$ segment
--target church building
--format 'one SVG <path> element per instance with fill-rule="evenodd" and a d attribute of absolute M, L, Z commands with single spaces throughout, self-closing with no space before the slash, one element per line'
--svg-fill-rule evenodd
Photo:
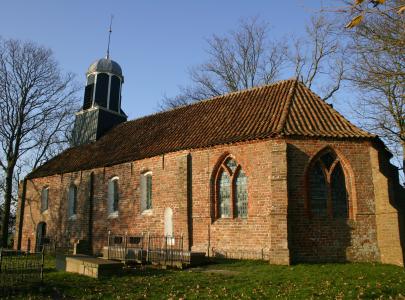
<path fill-rule="evenodd" d="M 85 240 L 93 254 L 98 256 L 106 244 L 108 232 L 134 235 L 149 234 L 184 237 L 184 247 L 190 251 L 203 252 L 208 255 L 247 258 L 267 257 L 271 264 L 287 264 L 300 262 L 369 261 L 403 265 L 403 248 L 397 204 L 400 198 L 397 169 L 390 164 L 391 154 L 377 136 L 356 127 L 298 80 L 288 80 L 232 93 L 129 121 L 122 108 L 121 94 L 124 78 L 120 65 L 108 57 L 96 61 L 89 67 L 82 108 L 76 115 L 70 147 L 30 173 L 20 185 L 15 242 L 15 247 L 22 250 L 33 249 L 45 237 L 54 240 Z"/>

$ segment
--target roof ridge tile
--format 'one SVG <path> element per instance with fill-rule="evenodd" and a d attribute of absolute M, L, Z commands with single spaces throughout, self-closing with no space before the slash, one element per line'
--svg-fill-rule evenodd
<path fill-rule="evenodd" d="M 294 80 L 290 88 L 284 104 L 284 105 L 276 131 L 278 134 L 282 134 L 284 130 L 287 119 L 289 115 L 290 109 L 291 106 L 293 101 L 296 89 L 298 84 L 298 80 Z"/>

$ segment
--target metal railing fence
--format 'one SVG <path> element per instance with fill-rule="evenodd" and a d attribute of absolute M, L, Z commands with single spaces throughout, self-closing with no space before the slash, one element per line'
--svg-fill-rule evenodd
<path fill-rule="evenodd" d="M 146 251 L 145 238 L 143 235 L 129 236 L 127 234 L 121 235 L 117 234 L 113 234 L 109 231 L 107 239 L 107 246 L 104 250 L 103 256 L 108 259 L 118 260 L 123 261 L 127 263 L 131 262 L 144 263 L 146 258 Z"/>
<path fill-rule="evenodd" d="M 40 284 L 43 280 L 44 258 L 44 252 L 27 252 L 4 249 L 0 249 L 0 296 L 5 295 L 17 289 L 21 289 L 25 287 L 29 287 L 34 284 Z"/>
<path fill-rule="evenodd" d="M 183 242 L 183 236 L 165 236 L 150 235 L 148 238 L 148 242 L 147 261 L 153 264 L 172 266 L 179 264 L 186 264 L 190 263 L 190 255 L 189 251 L 184 251 Z"/>
<path fill-rule="evenodd" d="M 109 230 L 107 240 L 107 245 L 104 249 L 103 256 L 108 259 L 118 260 L 126 262 L 148 263 L 168 266 L 172 265 L 186 264 L 190 264 L 190 251 L 184 251 L 184 240 L 182 235 L 176 236 L 168 236 L 144 234 L 138 235 L 130 235 L 126 234 L 122 235 L 118 234 L 113 234 Z"/>

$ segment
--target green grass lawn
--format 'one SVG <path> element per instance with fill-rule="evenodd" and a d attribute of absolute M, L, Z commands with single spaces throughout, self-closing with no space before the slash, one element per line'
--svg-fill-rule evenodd
<path fill-rule="evenodd" d="M 331 264 L 283 266 L 270 265 L 264 262 L 248 261 L 221 261 L 198 268 L 182 270 L 161 270 L 149 268 L 145 270 L 128 270 L 120 276 L 97 280 L 79 275 L 56 271 L 53 267 L 53 262 L 48 260 L 43 286 L 13 296 L 22 299 L 141 299 L 145 298 L 152 299 L 271 299 L 275 298 L 302 299 L 318 298 L 323 299 L 386 298 L 405 299 L 405 268 L 388 265 L 366 263 L 350 264 Z"/>

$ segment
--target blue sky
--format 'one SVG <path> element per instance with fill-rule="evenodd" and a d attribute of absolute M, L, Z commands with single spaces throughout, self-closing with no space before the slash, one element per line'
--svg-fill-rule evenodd
<path fill-rule="evenodd" d="M 188 84 L 187 68 L 202 62 L 206 59 L 206 39 L 215 33 L 221 35 L 236 27 L 240 19 L 258 16 L 271 25 L 271 33 L 275 38 L 284 36 L 301 35 L 311 14 L 319 9 L 321 1 L 288 0 L 284 1 L 254 0 L 214 0 L 194 1 L 190 0 L 106 1 L 85 1 L 73 0 L 67 1 L 41 0 L 31 1 L 14 0 L 3 1 L 0 13 L 0 37 L 32 40 L 53 50 L 56 58 L 63 70 L 75 73 L 79 83 L 84 84 L 86 70 L 91 62 L 106 55 L 107 37 L 110 14 L 114 15 L 111 49 L 111 57 L 121 65 L 125 78 L 123 90 L 123 108 L 131 119 L 155 112 L 163 95 L 173 96 L 178 93 L 178 86 Z"/>

